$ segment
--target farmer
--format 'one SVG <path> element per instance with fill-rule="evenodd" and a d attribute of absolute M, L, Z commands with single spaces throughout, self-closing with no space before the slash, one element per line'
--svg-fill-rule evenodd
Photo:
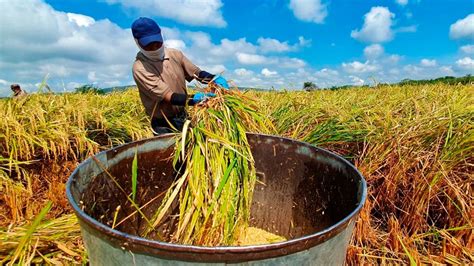
<path fill-rule="evenodd" d="M 27 94 L 23 89 L 22 90 L 19 84 L 12 84 L 11 86 L 11 90 L 12 90 L 14 94 L 13 93 L 13 98 L 16 99 L 22 98 L 28 95 Z"/>
<path fill-rule="evenodd" d="M 172 132 L 170 124 L 178 130 L 182 129 L 186 116 L 185 108 L 186 104 L 191 105 L 195 105 L 201 103 L 207 99 L 215 96 L 215 93 L 207 93 L 199 92 L 193 95 L 188 95 L 186 88 L 186 81 L 190 82 L 195 79 L 202 83 L 206 84 L 212 82 L 226 89 L 230 88 L 229 87 L 226 80 L 222 77 L 218 75 L 214 75 L 202 70 L 191 62 L 181 51 L 165 47 L 163 43 L 163 39 L 160 28 L 155 21 L 149 18 L 141 17 L 133 22 L 132 27 L 132 33 L 139 50 L 133 65 L 133 76 L 138 88 L 140 97 L 147 113 L 151 119 L 151 126 L 155 135 Z"/>

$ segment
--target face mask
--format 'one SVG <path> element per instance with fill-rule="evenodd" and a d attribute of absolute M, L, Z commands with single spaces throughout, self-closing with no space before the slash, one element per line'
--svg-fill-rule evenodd
<path fill-rule="evenodd" d="M 135 41 L 142 54 L 146 57 L 153 61 L 161 61 L 164 59 L 165 55 L 164 45 L 161 46 L 158 50 L 152 51 L 147 51 L 142 48 L 139 44 L 137 39 L 135 39 Z"/>

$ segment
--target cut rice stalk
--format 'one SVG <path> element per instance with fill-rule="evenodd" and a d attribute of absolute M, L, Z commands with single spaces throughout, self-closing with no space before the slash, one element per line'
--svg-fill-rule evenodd
<path fill-rule="evenodd" d="M 171 232 L 171 242 L 207 246 L 230 245 L 238 238 L 238 232 L 244 231 L 248 224 L 250 216 L 250 209 L 256 177 L 254 162 L 246 135 L 246 131 L 269 133 L 273 127 L 270 121 L 258 112 L 252 100 L 236 90 L 224 90 L 218 87 L 206 88 L 215 92 L 217 96 L 207 101 L 199 107 L 185 124 L 182 132 L 177 136 L 174 163 L 176 168 L 182 164 L 185 169 L 184 173 L 178 180 L 178 185 L 170 189 L 171 194 L 163 203 L 153 221 L 155 228 L 165 219 L 165 214 L 171 213 L 171 204 L 175 199 L 179 190 L 179 217 L 175 232 Z"/>

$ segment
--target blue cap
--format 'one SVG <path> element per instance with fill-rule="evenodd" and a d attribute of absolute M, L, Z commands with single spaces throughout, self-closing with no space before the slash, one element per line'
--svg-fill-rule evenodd
<path fill-rule="evenodd" d="M 134 38 L 138 40 L 139 44 L 144 47 L 153 42 L 164 42 L 162 37 L 160 28 L 155 21 L 149 18 L 141 17 L 133 22 L 132 27 L 132 33 Z"/>

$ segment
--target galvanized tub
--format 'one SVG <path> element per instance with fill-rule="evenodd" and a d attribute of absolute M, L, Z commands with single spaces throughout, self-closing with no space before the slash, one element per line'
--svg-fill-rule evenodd
<path fill-rule="evenodd" d="M 142 221 L 132 219 L 115 229 L 98 221 L 109 211 L 113 211 L 120 204 L 126 205 L 126 198 L 114 189 L 110 180 L 104 172 L 104 168 L 126 187 L 130 179 L 132 162 L 135 152 L 138 152 L 139 170 L 139 187 L 145 184 L 158 192 L 166 190 L 173 178 L 173 169 L 169 158 L 174 149 L 175 142 L 172 135 L 164 135 L 127 144 L 102 152 L 82 162 L 69 178 L 66 189 L 67 197 L 79 220 L 84 241 L 91 265 L 186 265 L 190 264 L 209 265 L 237 264 L 246 265 L 340 265 L 344 264 L 347 249 L 357 216 L 366 198 L 366 183 L 362 175 L 348 161 L 333 153 L 299 141 L 273 136 L 248 133 L 248 137 L 255 160 L 258 178 L 261 182 L 256 185 L 251 213 L 251 225 L 285 237 L 288 241 L 271 244 L 248 246 L 208 247 L 173 244 L 138 237 L 134 234 L 140 228 Z M 158 206 L 158 202 L 147 207 L 143 212 L 148 213 Z M 138 205 L 148 202 L 155 195 L 146 195 Z M 93 211 L 83 212 L 84 205 Z"/>

